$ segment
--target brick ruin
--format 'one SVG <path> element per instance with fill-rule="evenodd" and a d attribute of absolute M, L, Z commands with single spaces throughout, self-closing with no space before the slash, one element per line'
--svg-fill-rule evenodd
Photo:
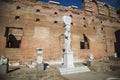
<path fill-rule="evenodd" d="M 71 46 L 74 56 L 75 59 L 85 59 L 89 53 L 93 53 L 95 57 L 95 59 L 100 59 L 105 56 L 112 56 L 114 52 L 114 51 L 118 50 L 119 53 L 118 47 L 115 50 L 115 44 L 119 46 L 120 43 L 119 38 L 120 38 L 118 34 L 120 34 L 120 20 L 117 14 L 115 9 L 109 5 L 101 2 L 97 2 L 96 0 L 83 0 L 82 2 L 82 6 L 83 6 L 82 10 L 78 10 L 77 7 L 72 6 L 70 7 L 66 7 L 58 5 L 60 4 L 50 2 L 46 3 L 38 1 L 33 0 L 27 1 L 29 0 L 0 0 L 0 55 L 4 55 L 8 57 L 11 61 L 25 61 L 29 60 L 34 61 L 36 60 L 36 48 L 42 48 L 44 53 L 43 55 L 44 61 L 52 61 L 59 60 L 61 59 L 63 55 L 64 33 L 64 25 L 62 19 L 63 15 L 67 15 L 72 17 L 72 21 L 71 25 L 72 25 L 71 31 L 72 35 L 72 42 Z M 12 40 L 16 43 L 12 45 L 8 39 L 10 33 L 14 34 L 14 39 Z M 117 34 L 117 39 L 116 37 Z"/>

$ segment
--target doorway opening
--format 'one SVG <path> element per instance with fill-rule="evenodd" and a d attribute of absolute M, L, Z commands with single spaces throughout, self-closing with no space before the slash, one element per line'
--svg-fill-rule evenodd
<path fill-rule="evenodd" d="M 115 51 L 117 54 L 118 58 L 120 58 L 120 30 L 117 30 L 115 33 L 116 40 L 115 45 Z"/>

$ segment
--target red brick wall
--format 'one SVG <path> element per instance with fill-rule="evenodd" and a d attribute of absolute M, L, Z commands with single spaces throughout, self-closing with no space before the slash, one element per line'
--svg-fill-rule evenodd
<path fill-rule="evenodd" d="M 71 27 L 72 39 L 71 48 L 73 52 L 74 56 L 74 58 L 78 58 L 78 59 L 82 58 L 86 58 L 87 54 L 92 53 L 94 54 L 96 59 L 98 59 L 102 57 L 107 55 L 110 56 L 112 55 L 114 51 L 114 47 L 115 37 L 114 32 L 119 29 L 120 29 L 120 24 L 116 22 L 111 23 L 108 18 L 107 20 L 103 20 L 94 16 L 88 16 L 82 11 L 76 9 L 68 8 L 64 8 L 60 6 L 46 3 L 42 3 L 38 2 L 36 3 L 32 2 L 22 3 L 23 2 L 5 3 L 1 2 L 0 5 L 0 55 L 4 55 L 8 57 L 11 60 L 21 61 L 28 60 L 36 60 L 36 48 L 43 48 L 43 53 L 44 51 L 43 57 L 45 61 L 55 60 L 59 60 L 62 56 L 63 47 L 64 41 L 63 37 L 64 31 L 64 25 L 62 21 L 62 17 L 65 15 L 72 15 L 72 23 Z M 23 28 L 23 33 L 24 31 L 22 38 L 21 47 L 19 48 L 5 48 L 6 42 L 6 38 L 4 35 L 5 31 L 5 27 L 16 27 Z M 83 40 L 83 34 L 84 34 L 88 37 L 89 41 L 90 49 L 80 49 L 80 44 Z M 15 20 L 15 16 L 20 16 L 20 20 Z M 18 10 L 16 10 L 16 6 L 20 6 L 22 8 Z M 40 12 L 36 12 L 36 8 L 40 10 Z M 36 22 L 37 17 L 41 21 Z M 57 14 L 54 13 L 57 12 Z M 57 21 L 57 23 L 54 22 Z"/>

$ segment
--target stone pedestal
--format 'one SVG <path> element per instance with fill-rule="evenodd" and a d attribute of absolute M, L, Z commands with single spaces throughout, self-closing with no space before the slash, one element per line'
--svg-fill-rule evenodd
<path fill-rule="evenodd" d="M 39 48 L 36 49 L 37 53 L 37 62 L 38 64 L 42 64 L 43 60 L 43 49 Z"/>
<path fill-rule="evenodd" d="M 63 60 L 64 64 L 64 67 L 69 68 L 74 68 L 73 57 L 73 52 L 64 52 L 64 56 Z"/>
<path fill-rule="evenodd" d="M 37 71 L 41 72 L 42 71 L 44 70 L 44 64 L 37 64 Z"/>
<path fill-rule="evenodd" d="M 36 49 L 37 53 L 37 62 L 36 60 L 37 64 L 37 70 L 40 72 L 44 70 L 43 65 L 43 49 L 39 48 Z"/>
<path fill-rule="evenodd" d="M 4 65 L 0 65 L 0 74 L 6 74 L 8 70 L 8 65 L 6 64 Z"/>

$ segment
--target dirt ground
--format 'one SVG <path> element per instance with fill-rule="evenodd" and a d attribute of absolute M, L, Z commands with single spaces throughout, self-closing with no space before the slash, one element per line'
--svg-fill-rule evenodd
<path fill-rule="evenodd" d="M 82 73 L 69 74 L 65 75 L 60 75 L 59 69 L 55 66 L 57 65 L 50 65 L 50 67 L 43 71 L 39 71 L 35 68 L 30 68 L 23 66 L 25 67 L 21 66 L 23 67 L 19 66 L 11 66 L 10 65 L 9 70 L 7 74 L 0 74 L 0 80 L 89 80 L 87 79 L 92 80 L 105 80 L 105 78 L 110 77 L 114 77 L 112 76 L 119 77 L 120 77 L 120 60 L 119 60 L 116 62 L 112 61 L 114 60 L 110 61 L 111 60 L 107 61 L 95 61 L 91 67 L 88 67 L 92 70 L 90 72 Z M 77 65 L 82 64 L 87 65 L 84 63 L 76 63 Z"/>
<path fill-rule="evenodd" d="M 66 77 L 61 76 L 58 70 L 53 66 L 51 66 L 44 71 L 40 71 L 40 72 L 36 70 L 38 69 L 34 68 L 21 67 L 17 66 L 19 67 L 11 67 L 9 68 L 9 72 L 6 74 L 1 74 L 0 76 L 0 80 L 69 80 L 65 78 Z"/>

